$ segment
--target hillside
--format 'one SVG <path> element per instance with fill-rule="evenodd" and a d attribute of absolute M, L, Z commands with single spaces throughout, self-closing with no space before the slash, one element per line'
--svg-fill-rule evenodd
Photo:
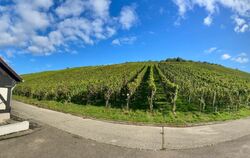
<path fill-rule="evenodd" d="M 179 62 L 171 61 L 165 62 L 152 62 L 128 63 L 105 66 L 85 67 L 38 73 L 23 75 L 25 82 L 18 85 L 14 91 L 15 95 L 23 96 L 40 100 L 51 100 L 69 103 L 69 102 L 82 105 L 86 104 L 91 105 L 103 106 L 128 110 L 164 111 L 173 113 L 190 111 L 209 112 L 237 111 L 242 107 L 250 105 L 250 74 L 243 72 L 208 63 L 181 61 Z"/>

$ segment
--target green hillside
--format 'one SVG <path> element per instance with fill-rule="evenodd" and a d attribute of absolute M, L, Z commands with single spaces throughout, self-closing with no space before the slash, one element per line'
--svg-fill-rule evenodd
<path fill-rule="evenodd" d="M 197 112 L 206 114 L 210 113 L 212 114 L 220 112 L 237 112 L 243 108 L 247 108 L 250 104 L 250 74 L 240 71 L 213 64 L 188 61 L 169 60 L 162 62 L 150 62 L 128 63 L 105 66 L 85 67 L 38 73 L 23 75 L 25 81 L 17 86 L 14 91 L 15 95 L 27 98 L 31 98 L 42 101 L 53 101 L 60 102 L 64 104 L 71 103 L 81 105 L 90 105 L 98 107 L 105 107 L 109 109 L 120 109 L 127 112 L 137 110 L 154 113 L 170 114 L 175 116 L 181 113 L 190 112 Z"/>

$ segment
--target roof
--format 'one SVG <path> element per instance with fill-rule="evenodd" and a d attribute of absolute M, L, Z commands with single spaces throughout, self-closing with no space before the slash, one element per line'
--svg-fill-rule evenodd
<path fill-rule="evenodd" d="M 9 67 L 7 63 L 0 57 L 0 67 L 7 73 L 9 73 L 7 74 L 17 82 L 22 82 L 23 80 L 13 69 Z"/>

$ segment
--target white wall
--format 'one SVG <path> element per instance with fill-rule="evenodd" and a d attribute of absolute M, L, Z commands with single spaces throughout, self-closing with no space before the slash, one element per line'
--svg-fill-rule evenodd
<path fill-rule="evenodd" d="M 8 89 L 6 88 L 0 88 L 0 93 L 4 98 L 7 102 L 7 95 Z M 0 98 L 0 110 L 4 110 L 6 107 L 6 106 Z"/>
<path fill-rule="evenodd" d="M 24 131 L 29 129 L 29 123 L 28 121 L 24 121 L 22 122 L 13 123 L 6 125 L 0 126 L 0 136 L 10 134 L 17 132 Z"/>
<path fill-rule="evenodd" d="M 10 113 L 0 113 L 0 123 L 4 122 L 9 119 L 10 119 Z"/>

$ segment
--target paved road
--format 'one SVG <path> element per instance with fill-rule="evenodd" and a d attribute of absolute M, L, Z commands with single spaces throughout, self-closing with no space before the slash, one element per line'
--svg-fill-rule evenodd
<path fill-rule="evenodd" d="M 246 136 L 236 140 L 218 144 L 213 146 L 193 149 L 179 150 L 154 151 L 150 150 L 146 150 L 132 149 L 121 147 L 100 143 L 77 136 L 47 125 L 42 125 L 41 129 L 31 134 L 20 137 L 0 141 L 0 158 L 141 158 L 208 158 L 248 158 L 250 154 L 250 136 Z"/>
<path fill-rule="evenodd" d="M 30 118 L 44 123 L 70 133 L 89 139 L 94 140 L 98 142 L 120 146 L 124 147 L 140 149 L 152 149 L 156 150 L 161 149 L 162 141 L 161 128 L 159 127 L 142 126 L 126 125 L 117 124 L 94 120 L 89 119 L 85 119 L 67 114 L 62 113 L 44 109 L 18 102 L 13 101 L 13 112 L 23 117 Z M 181 128 L 175 128 L 165 127 L 165 137 L 164 139 L 166 144 L 165 147 L 169 149 L 184 149 L 200 147 L 232 140 L 234 140 L 247 135 L 250 134 L 250 119 L 243 119 L 241 120 L 233 121 L 220 124 L 210 125 L 197 127 Z"/>

